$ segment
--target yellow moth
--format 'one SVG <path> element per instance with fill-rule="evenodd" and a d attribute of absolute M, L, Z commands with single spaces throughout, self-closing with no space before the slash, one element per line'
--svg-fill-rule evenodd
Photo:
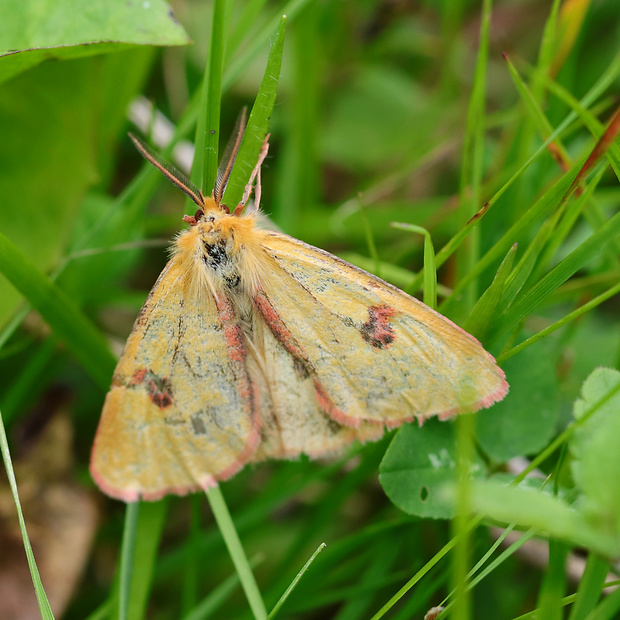
<path fill-rule="evenodd" d="M 416 299 L 380 279 L 328 253 L 281 233 L 260 229 L 256 209 L 243 210 L 267 149 L 267 140 L 241 203 L 231 212 L 221 201 L 236 149 L 210 198 L 205 196 L 187 178 L 165 162 L 143 142 L 131 136 L 140 152 L 199 206 L 195 216 L 183 218 L 191 227 L 177 236 L 170 259 L 143 306 L 117 366 L 106 400 L 91 455 L 91 473 L 103 492 L 125 501 L 156 500 L 169 493 L 182 494 L 210 487 L 238 472 L 246 464 L 272 458 L 293 458 L 303 453 L 315 457 L 330 453 L 355 440 L 378 440 L 385 430 L 413 420 L 421 422 L 432 415 L 444 418 L 490 406 L 504 397 L 508 389 L 504 374 L 477 340 Z"/>

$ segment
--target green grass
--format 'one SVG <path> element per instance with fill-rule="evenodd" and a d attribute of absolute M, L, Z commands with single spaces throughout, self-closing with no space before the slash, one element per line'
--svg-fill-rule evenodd
<path fill-rule="evenodd" d="M 29 570 L 42 615 L 72 619 L 332 618 L 336 620 L 422 618 L 431 607 L 442 604 L 450 618 L 615 618 L 620 612 L 620 595 L 601 596 L 613 560 L 620 556 L 620 465 L 616 452 L 620 383 L 620 364 L 620 213 L 618 119 L 614 117 L 620 74 L 617 3 L 451 2 L 415 3 L 228 0 L 180 5 L 174 22 L 165 4 L 151 2 L 148 22 L 116 2 L 101 2 L 91 24 L 68 6 L 55 13 L 55 40 L 43 27 L 51 18 L 34 3 L 14 0 L 13 15 L 30 24 L 29 36 L 15 19 L 0 35 L 2 51 L 52 46 L 53 64 L 39 51 L 0 56 L 0 136 L 0 273 L 0 401 L 23 511 L 4 512 L 0 534 L 26 550 L 1 564 L 5 581 Z M 210 193 L 219 158 L 242 107 L 250 109 L 248 130 L 225 196 L 228 205 L 237 203 L 268 131 L 272 148 L 262 170 L 264 212 L 284 231 L 344 257 L 419 296 L 480 339 L 505 368 L 512 392 L 492 409 L 452 422 L 407 426 L 379 441 L 322 461 L 273 462 L 248 467 L 210 494 L 125 506 L 101 496 L 87 473 L 89 451 L 118 350 L 167 255 L 151 241 L 169 239 L 183 226 L 184 198 L 135 152 L 126 137 L 128 101 L 141 92 L 174 121 L 174 136 L 162 155 L 172 161 L 174 145 L 188 137 L 198 146 L 191 179 Z M 96 498 L 98 518 L 83 518 L 94 539 L 76 576 L 68 568 L 79 540 L 65 534 L 66 575 L 51 575 L 54 508 L 45 495 L 52 492 L 69 514 Z M 575 581 L 564 570 L 578 548 L 587 550 L 586 573 Z M 546 483 L 515 472 L 507 464 L 519 456 L 550 478 Z M 536 541 L 550 552 L 545 567 L 515 553 Z M 518 541 L 499 545 L 490 526 L 524 534 Z M 54 609 L 59 576 L 71 593 L 61 610 Z M 64 422 L 74 437 L 47 434 L 56 421 Z M 52 395 L 60 385 L 71 397 L 59 405 Z M 428 454 L 442 453 L 442 465 L 430 469 Z M 183 90 L 188 94 L 182 114 L 175 114 Z M 5 467 L 13 472 L 3 440 Z"/>

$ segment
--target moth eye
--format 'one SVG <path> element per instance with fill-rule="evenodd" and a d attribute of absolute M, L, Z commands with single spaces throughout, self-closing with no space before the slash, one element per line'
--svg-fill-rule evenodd
<path fill-rule="evenodd" d="M 226 214 L 230 214 L 230 210 L 228 206 L 224 204 L 220 204 L 220 209 L 222 209 Z"/>
<path fill-rule="evenodd" d="M 198 209 L 195 213 L 194 218 L 197 223 L 204 215 L 204 211 L 202 209 Z"/>

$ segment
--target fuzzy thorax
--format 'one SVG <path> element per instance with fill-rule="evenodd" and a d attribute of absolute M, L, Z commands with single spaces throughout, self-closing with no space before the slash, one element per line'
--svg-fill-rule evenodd
<path fill-rule="evenodd" d="M 177 237 L 172 256 L 178 263 L 186 275 L 185 280 L 188 286 L 188 294 L 202 296 L 207 289 L 214 297 L 220 294 L 252 296 L 260 287 L 269 259 L 261 247 L 260 241 L 262 233 L 256 226 L 256 218 L 254 214 L 237 216 L 226 212 L 207 199 L 205 211 L 190 229 L 183 232 Z"/>

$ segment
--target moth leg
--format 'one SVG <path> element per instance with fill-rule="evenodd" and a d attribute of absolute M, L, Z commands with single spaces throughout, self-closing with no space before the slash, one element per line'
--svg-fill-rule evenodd
<path fill-rule="evenodd" d="M 251 194 L 254 180 L 257 179 L 255 194 L 254 209 L 254 213 L 258 212 L 260 202 L 261 194 L 260 169 L 268 153 L 270 133 L 269 135 L 268 133 L 263 142 L 257 163 L 252 172 L 250 179 L 247 184 L 241 201 L 234 210 L 233 215 L 238 216 L 241 214 Z"/>

